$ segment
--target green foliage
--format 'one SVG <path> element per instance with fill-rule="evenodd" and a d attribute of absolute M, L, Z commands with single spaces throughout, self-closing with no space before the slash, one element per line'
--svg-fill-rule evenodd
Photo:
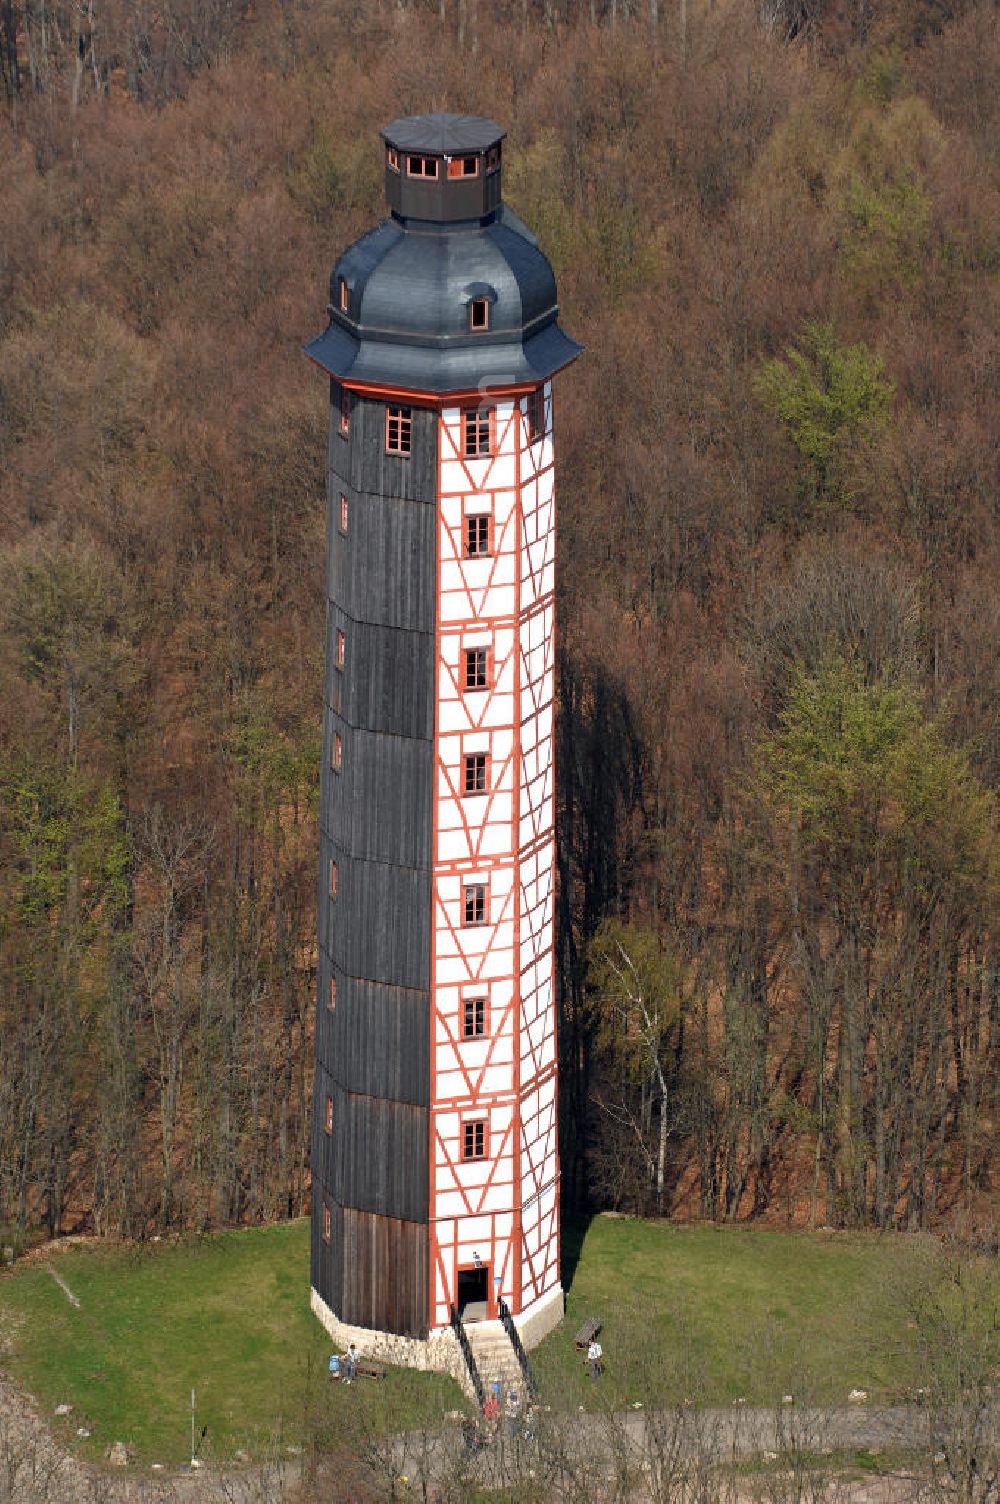
<path fill-rule="evenodd" d="M 854 293 L 873 306 L 889 292 L 906 292 L 928 269 L 933 206 L 928 184 L 928 173 L 941 152 L 942 130 L 926 103 L 911 96 L 899 100 L 883 112 L 865 111 L 860 115 L 835 170 L 843 225 L 840 248 L 842 274 Z"/>
<path fill-rule="evenodd" d="M 820 673 L 796 673 L 777 733 L 763 743 L 759 765 L 763 786 L 774 808 L 801 824 L 802 839 L 839 869 L 877 866 L 892 858 L 925 877 L 957 883 L 989 878 L 991 867 L 989 852 L 993 807 L 989 794 L 978 784 L 963 753 L 947 745 L 935 723 L 924 718 L 917 692 L 906 683 L 866 679 L 856 663 L 834 658 Z"/>
<path fill-rule="evenodd" d="M 851 499 L 849 467 L 887 424 L 895 386 L 885 377 L 882 357 L 872 354 L 863 342 L 848 347 L 838 341 L 832 322 L 808 321 L 797 344 L 787 348 L 784 357 L 767 361 L 755 380 L 755 391 L 763 406 L 777 418 L 799 457 L 804 499 L 814 506 L 845 506 Z"/>
<path fill-rule="evenodd" d="M 358 137 L 336 138 L 324 127 L 319 126 L 308 145 L 289 172 L 288 187 L 293 200 L 315 224 L 327 225 L 332 214 L 352 209 L 371 210 L 379 201 L 378 156 L 368 149 L 368 143 Z"/>
<path fill-rule="evenodd" d="M 679 982 L 675 960 L 658 932 L 611 918 L 601 923 L 588 949 L 588 978 L 599 1038 L 614 1051 L 630 1075 L 637 1079 L 647 1079 L 660 1057 L 667 1036 L 680 1013 Z"/>
<path fill-rule="evenodd" d="M 29 764 L 0 764 L 0 829 L 10 857 L 5 865 L 4 886 L 12 923 L 19 918 L 29 926 L 58 912 L 73 890 L 75 915 L 85 923 L 106 924 L 124 905 L 131 850 L 118 797 L 112 789 L 70 766 Z"/>

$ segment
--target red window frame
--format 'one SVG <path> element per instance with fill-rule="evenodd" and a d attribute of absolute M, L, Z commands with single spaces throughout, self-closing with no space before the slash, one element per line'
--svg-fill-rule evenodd
<path fill-rule="evenodd" d="M 341 733 L 335 731 L 333 737 L 331 747 L 331 766 L 334 771 L 338 773 L 342 771 L 343 749 L 343 743 Z"/>
<path fill-rule="evenodd" d="M 331 1095 L 327 1094 L 325 1100 L 324 1123 L 324 1130 L 327 1135 L 332 1134 L 333 1124 L 333 1100 Z"/>
<path fill-rule="evenodd" d="M 346 640 L 344 632 L 338 628 L 336 636 L 336 648 L 335 659 L 336 667 L 341 670 L 345 667 L 346 653 Z"/>
<path fill-rule="evenodd" d="M 348 286 L 344 277 L 339 277 L 339 306 L 342 311 L 347 311 L 349 306 L 349 291 Z"/>
<path fill-rule="evenodd" d="M 462 455 L 467 458 L 477 458 L 491 456 L 495 451 L 495 408 L 488 406 L 462 409 Z"/>
<path fill-rule="evenodd" d="M 469 328 L 471 332 L 481 332 L 488 331 L 490 327 L 490 307 L 489 300 L 485 298 L 474 298 L 469 301 Z"/>
<path fill-rule="evenodd" d="M 461 1123 L 461 1159 L 466 1162 L 484 1160 L 488 1158 L 489 1137 L 488 1132 L 488 1120 L 481 1118 L 463 1119 Z"/>
<path fill-rule="evenodd" d="M 479 176 L 479 157 L 475 155 L 463 155 L 447 159 L 447 175 L 449 179 L 469 179 Z"/>
<path fill-rule="evenodd" d="M 338 883 L 338 867 L 335 859 L 331 858 L 329 863 L 328 884 L 328 892 L 331 899 L 337 899 Z"/>
<path fill-rule="evenodd" d="M 342 436 L 348 436 L 350 429 L 350 390 L 341 383 L 340 390 L 340 406 L 339 429 Z"/>
<path fill-rule="evenodd" d="M 332 1216 L 330 1206 L 324 1203 L 323 1210 L 323 1226 L 322 1237 L 324 1242 L 328 1244 L 331 1242 L 332 1232 Z"/>
<path fill-rule="evenodd" d="M 388 405 L 386 409 L 386 430 L 385 447 L 387 453 L 402 455 L 411 454 L 412 438 L 412 407 L 395 405 Z"/>
<path fill-rule="evenodd" d="M 333 1012 L 336 1008 L 337 985 L 335 976 L 331 976 L 327 1004 L 329 1011 Z"/>
<path fill-rule="evenodd" d="M 463 797 L 476 797 L 489 792 L 490 761 L 488 752 L 463 753 L 462 788 Z"/>
<path fill-rule="evenodd" d="M 400 169 L 399 151 L 391 145 L 386 148 L 386 159 L 388 167 L 392 170 L 398 173 Z"/>
<path fill-rule="evenodd" d="M 346 535 L 348 530 L 349 510 L 349 505 L 346 493 L 340 493 L 340 514 L 339 529 L 342 534 Z"/>
<path fill-rule="evenodd" d="M 488 999 L 484 994 L 462 998 L 460 1029 L 462 1040 L 485 1038 L 488 1032 Z"/>
<path fill-rule="evenodd" d="M 544 391 L 541 387 L 528 393 L 526 405 L 526 415 L 528 442 L 532 445 L 544 436 Z"/>
<path fill-rule="evenodd" d="M 467 515 L 464 519 L 463 556 L 468 559 L 490 557 L 493 551 L 492 513 L 476 513 Z"/>
<path fill-rule="evenodd" d="M 489 924 L 489 892 L 487 883 L 463 884 L 462 911 L 462 927 L 480 927 Z"/>
<path fill-rule="evenodd" d="M 424 154 L 407 154 L 407 176 L 424 179 L 437 179 L 439 175 L 438 170 L 438 158 Z"/>
<path fill-rule="evenodd" d="M 469 692 L 479 692 L 490 689 L 491 679 L 491 653 L 488 646 L 472 646 L 464 649 L 464 691 Z"/>

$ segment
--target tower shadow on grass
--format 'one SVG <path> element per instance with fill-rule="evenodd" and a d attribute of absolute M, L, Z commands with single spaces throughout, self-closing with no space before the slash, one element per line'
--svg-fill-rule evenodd
<path fill-rule="evenodd" d="M 580 1258 L 584 1241 L 592 1219 L 589 1215 L 568 1215 L 563 1217 L 561 1233 L 561 1277 L 564 1294 L 569 1295 Z"/>

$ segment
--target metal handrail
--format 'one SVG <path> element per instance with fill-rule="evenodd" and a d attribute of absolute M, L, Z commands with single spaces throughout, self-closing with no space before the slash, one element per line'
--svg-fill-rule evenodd
<path fill-rule="evenodd" d="M 485 1404 L 485 1388 L 463 1323 L 454 1305 L 449 1305 L 450 1323 L 455 1334 L 462 1352 L 478 1403 L 481 1409 Z"/>
<path fill-rule="evenodd" d="M 530 1399 L 534 1400 L 538 1399 L 538 1386 L 525 1349 L 507 1303 L 501 1298 L 498 1304 L 500 1320 L 515 1352 L 521 1371 L 524 1383 Z"/>

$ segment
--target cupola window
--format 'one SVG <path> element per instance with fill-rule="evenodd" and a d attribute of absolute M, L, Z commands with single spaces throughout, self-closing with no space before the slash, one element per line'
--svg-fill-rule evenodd
<path fill-rule="evenodd" d="M 448 175 L 449 179 L 477 177 L 479 173 L 479 156 L 469 156 L 453 157 L 448 159 Z"/>
<path fill-rule="evenodd" d="M 407 157 L 407 174 L 411 177 L 434 179 L 438 178 L 438 158 L 429 156 L 410 154 Z"/>
<path fill-rule="evenodd" d="M 400 162 L 398 150 L 392 146 L 388 146 L 386 156 L 387 164 L 390 169 L 396 172 L 400 172 Z"/>
<path fill-rule="evenodd" d="M 489 317 L 490 309 L 488 300 L 484 298 L 479 298 L 470 300 L 469 307 L 469 328 L 474 331 L 483 331 L 489 329 Z"/>
<path fill-rule="evenodd" d="M 492 146 L 486 154 L 486 170 L 487 174 L 497 171 L 500 165 L 500 150 L 499 146 Z"/>

